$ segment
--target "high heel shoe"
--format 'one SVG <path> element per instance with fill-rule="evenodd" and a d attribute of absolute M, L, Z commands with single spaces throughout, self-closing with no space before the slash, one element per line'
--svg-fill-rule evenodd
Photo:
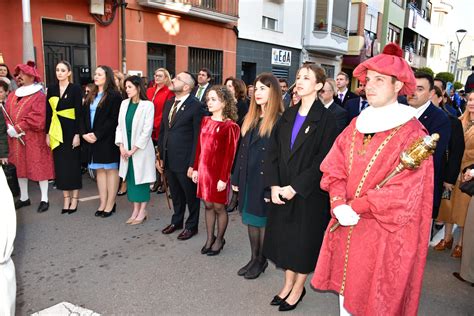
<path fill-rule="evenodd" d="M 75 208 L 73 209 L 68 209 L 68 214 L 72 214 L 76 212 L 78 207 L 79 202 L 78 197 L 74 197 L 74 196 L 70 199 L 74 199 L 77 200 L 77 203 Z"/>
<path fill-rule="evenodd" d="M 137 217 L 131 217 L 124 223 L 129 224 L 131 224 L 135 219 Z"/>
<path fill-rule="evenodd" d="M 98 217 L 102 217 L 102 215 L 104 212 L 104 210 L 99 210 L 99 209 L 95 212 L 95 216 Z"/>
<path fill-rule="evenodd" d="M 147 220 L 147 214 L 145 217 L 140 220 L 136 220 L 136 219 L 131 222 L 130 225 L 136 225 L 141 224 L 145 221 Z"/>
<path fill-rule="evenodd" d="M 282 304 L 289 296 L 291 292 L 291 291 L 283 298 L 282 298 L 277 295 L 276 294 L 270 303 L 270 305 L 274 306 L 278 306 Z"/>
<path fill-rule="evenodd" d="M 244 277 L 246 279 L 254 279 L 258 278 L 261 273 L 264 273 L 265 270 L 268 266 L 268 262 L 266 259 L 262 264 L 262 261 L 261 260 L 257 260 L 248 270 L 245 274 Z"/>
<path fill-rule="evenodd" d="M 289 311 L 295 309 L 297 306 L 302 300 L 306 293 L 306 291 L 304 287 L 301 295 L 297 302 L 295 304 L 291 305 L 286 302 L 286 300 L 283 301 L 280 305 L 278 310 L 281 311 Z"/>
<path fill-rule="evenodd" d="M 439 251 L 443 251 L 447 249 L 452 249 L 453 241 L 453 237 L 450 237 L 452 238 L 448 241 L 444 239 L 441 240 L 434 248 L 434 250 Z"/>
<path fill-rule="evenodd" d="M 456 258 L 461 258 L 462 256 L 462 246 L 458 245 L 456 245 L 451 255 L 451 257 Z"/>
<path fill-rule="evenodd" d="M 207 255 L 210 256 L 214 256 L 219 254 L 223 248 L 225 244 L 225 238 L 224 240 L 223 238 L 222 243 L 220 248 L 216 250 L 212 250 L 212 247 L 207 253 Z"/>
<path fill-rule="evenodd" d="M 116 208 L 116 204 L 115 203 L 111 211 L 106 211 L 104 210 L 101 215 L 101 217 L 105 218 L 109 217 L 114 213 L 115 213 Z"/>
<path fill-rule="evenodd" d="M 228 213 L 232 212 L 237 208 L 238 204 L 238 191 L 232 191 L 232 196 L 230 201 L 226 208 L 226 210 Z"/>
<path fill-rule="evenodd" d="M 61 214 L 65 214 L 69 212 L 69 208 L 70 204 L 71 204 L 71 200 L 69 200 L 68 207 L 68 208 L 64 208 L 61 210 Z M 70 196 L 64 196 L 64 200 L 68 199 L 70 199 Z"/>
<path fill-rule="evenodd" d="M 206 243 L 201 249 L 201 254 L 206 254 L 211 250 L 212 246 L 214 243 L 216 239 L 216 236 L 213 236 L 210 246 L 206 248 Z"/>

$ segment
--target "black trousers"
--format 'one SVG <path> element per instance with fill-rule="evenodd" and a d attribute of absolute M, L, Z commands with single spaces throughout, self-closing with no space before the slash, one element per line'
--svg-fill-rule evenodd
<path fill-rule="evenodd" d="M 187 175 L 186 172 L 173 172 L 165 169 L 165 172 L 168 182 L 172 199 L 174 211 L 172 218 L 171 223 L 179 227 L 183 225 L 186 206 L 188 204 L 189 216 L 186 221 L 185 228 L 190 230 L 194 230 L 198 229 L 200 205 L 200 199 L 197 198 L 197 187 Z"/>

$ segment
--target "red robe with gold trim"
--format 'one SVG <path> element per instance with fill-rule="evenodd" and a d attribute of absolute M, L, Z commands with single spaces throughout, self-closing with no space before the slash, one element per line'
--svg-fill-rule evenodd
<path fill-rule="evenodd" d="M 6 104 L 6 111 L 10 116 L 14 123 L 15 130 L 19 133 L 23 132 L 26 133 L 22 137 L 26 145 L 22 145 L 17 138 L 8 137 L 9 149 L 8 161 L 16 166 L 17 178 L 26 178 L 35 181 L 54 179 L 54 169 L 51 150 L 46 143 L 45 123 L 46 117 L 46 98 L 43 92 L 39 91 L 30 95 L 19 98 L 13 93 L 9 94 Z M 5 122 L 9 123 L 7 118 Z"/>
<path fill-rule="evenodd" d="M 332 219 L 327 229 L 313 278 L 311 282 L 316 289 L 336 291 L 344 296 L 344 308 L 353 315 L 416 315 L 422 286 L 423 273 L 427 255 L 430 230 L 433 193 L 433 163 L 431 157 L 423 162 L 418 170 L 411 171 L 406 169 L 391 179 L 379 190 L 373 189 L 399 164 L 399 154 L 410 146 L 416 140 L 426 135 L 426 131 L 418 120 L 412 119 L 402 126 L 379 154 L 369 171 L 358 198 L 354 198 L 357 188 L 370 161 L 380 145 L 394 129 L 376 133 L 367 146 L 363 146 L 363 133 L 355 132 L 352 168 L 349 167 L 351 147 L 356 119 L 351 123 L 337 139 L 331 150 L 321 165 L 322 177 L 321 188 L 329 192 L 333 208 L 342 204 L 349 204 L 360 216 L 359 223 L 352 228 L 340 226 L 332 233 L 328 230 L 337 220 Z"/>

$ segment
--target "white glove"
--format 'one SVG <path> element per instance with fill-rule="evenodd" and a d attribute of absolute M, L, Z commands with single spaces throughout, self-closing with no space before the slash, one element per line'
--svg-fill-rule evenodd
<path fill-rule="evenodd" d="M 15 129 L 11 124 L 8 124 L 7 132 L 10 137 L 15 138 L 16 138 L 20 136 Z"/>
<path fill-rule="evenodd" d="M 360 216 L 348 205 L 344 204 L 338 206 L 334 208 L 333 212 L 340 224 L 340 225 L 345 226 L 352 226 L 357 224 L 360 218 Z"/>

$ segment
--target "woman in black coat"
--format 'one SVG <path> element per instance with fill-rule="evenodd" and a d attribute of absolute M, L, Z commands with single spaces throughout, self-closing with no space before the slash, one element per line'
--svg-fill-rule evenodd
<path fill-rule="evenodd" d="M 267 150 L 270 136 L 283 110 L 281 91 L 278 81 L 271 73 L 265 73 L 258 76 L 255 82 L 256 91 L 251 101 L 250 108 L 246 116 L 241 129 L 242 133 L 239 150 L 236 156 L 232 178 L 232 187 L 234 192 L 238 192 L 239 208 L 242 213 L 242 222 L 247 225 L 251 249 L 251 260 L 236 273 L 248 279 L 256 279 L 266 268 L 269 264 L 263 255 L 263 242 L 267 217 L 267 204 L 263 199 L 270 199 L 270 188 L 264 185 L 264 168 Z"/>
<path fill-rule="evenodd" d="M 88 96 L 83 109 L 84 111 L 82 129 L 82 137 L 87 143 L 89 147 L 89 168 L 96 170 L 96 176 L 100 199 L 100 204 L 95 216 L 108 217 L 112 215 L 115 210 L 115 200 L 119 182 L 118 171 L 120 153 L 118 148 L 115 144 L 115 133 L 118 122 L 118 116 L 122 99 L 115 85 L 113 72 L 111 68 L 107 66 L 98 66 L 95 72 L 94 79 L 95 87 Z"/>
<path fill-rule="evenodd" d="M 55 170 L 55 183 L 57 188 L 63 191 L 63 205 L 62 214 L 68 213 L 69 214 L 74 213 L 77 209 L 79 195 L 79 191 L 82 187 L 80 137 L 80 129 L 82 110 L 82 92 L 80 86 L 72 83 L 72 68 L 69 62 L 65 61 L 60 61 L 56 66 L 56 76 L 59 82 L 48 87 L 46 102 L 46 125 L 47 141 L 52 150 Z"/>
<path fill-rule="evenodd" d="M 328 194 L 320 189 L 321 172 L 320 165 L 333 144 L 338 132 L 335 116 L 319 101 L 317 96 L 327 78 L 324 71 L 321 67 L 311 64 L 299 69 L 296 80 L 296 90 L 302 99 L 300 103 L 284 112 L 270 140 L 268 156 L 265 165 L 266 185 L 271 187 L 271 203 L 268 212 L 268 218 L 263 249 L 264 256 L 274 262 L 277 267 L 285 270 L 285 282 L 283 287 L 270 304 L 279 306 L 279 311 L 293 310 L 306 293 L 304 286 L 308 274 L 314 270 L 325 230 L 329 220 L 329 201 Z"/>

